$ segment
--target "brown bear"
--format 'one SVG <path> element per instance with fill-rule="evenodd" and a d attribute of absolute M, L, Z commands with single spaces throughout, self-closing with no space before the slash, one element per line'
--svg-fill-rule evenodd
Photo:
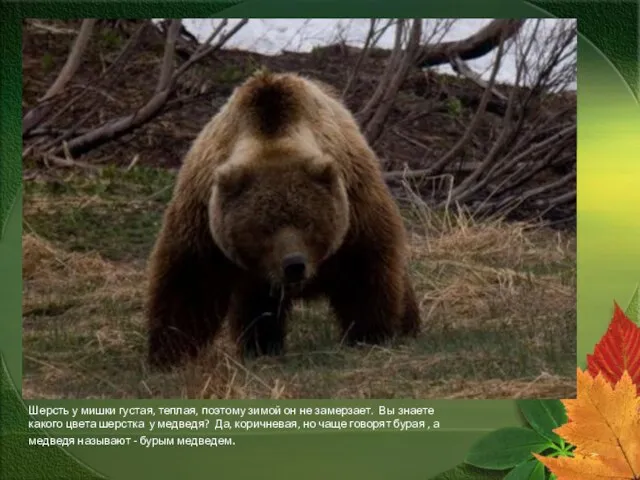
<path fill-rule="evenodd" d="M 150 261 L 148 307 L 148 361 L 155 367 L 171 367 L 186 357 L 193 357 L 213 339 L 226 316 L 241 357 L 284 352 L 287 313 L 295 299 L 327 298 L 348 344 L 379 343 L 398 335 L 416 335 L 419 329 L 419 310 L 408 272 L 405 228 L 397 206 L 383 180 L 378 159 L 364 138 L 355 120 L 330 87 L 295 74 L 278 74 L 260 71 L 236 89 L 226 103 L 199 134 L 186 155 Z"/>

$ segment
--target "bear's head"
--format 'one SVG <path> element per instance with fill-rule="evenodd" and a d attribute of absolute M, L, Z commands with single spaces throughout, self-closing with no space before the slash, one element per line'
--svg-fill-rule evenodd
<path fill-rule="evenodd" d="M 333 159 L 322 156 L 281 154 L 242 162 L 229 162 L 216 169 L 209 205 L 209 219 L 212 236 L 218 246 L 230 260 L 240 267 L 259 276 L 274 286 L 293 289 L 300 288 L 313 277 L 320 265 L 342 245 L 349 228 L 349 204 L 346 189 L 337 164 Z"/>

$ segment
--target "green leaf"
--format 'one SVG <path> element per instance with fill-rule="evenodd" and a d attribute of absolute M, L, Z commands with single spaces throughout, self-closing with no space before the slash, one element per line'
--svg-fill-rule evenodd
<path fill-rule="evenodd" d="M 636 288 L 628 305 L 625 311 L 626 316 L 633 322 L 640 325 L 640 289 L 638 285 L 636 285 Z"/>
<path fill-rule="evenodd" d="M 503 480 L 545 480 L 545 473 L 543 464 L 536 459 L 532 459 L 522 463 L 515 467 Z"/>
<path fill-rule="evenodd" d="M 486 470 L 464 463 L 451 469 L 429 478 L 428 480 L 503 480 L 505 477 L 506 471 Z"/>
<path fill-rule="evenodd" d="M 511 468 L 531 458 L 533 453 L 538 453 L 554 445 L 553 443 L 532 429 L 520 427 L 505 427 L 489 434 L 482 438 L 473 445 L 466 459 L 466 463 L 482 468 L 499 470 Z"/>
<path fill-rule="evenodd" d="M 565 408 L 560 400 L 518 400 L 517 404 L 529 424 L 536 432 L 558 444 L 561 442 L 561 439 L 553 430 L 566 423 L 568 420 Z"/>

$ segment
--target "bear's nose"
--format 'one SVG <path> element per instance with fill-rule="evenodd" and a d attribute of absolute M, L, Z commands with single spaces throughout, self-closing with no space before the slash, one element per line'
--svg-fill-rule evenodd
<path fill-rule="evenodd" d="M 282 265 L 284 278 L 287 283 L 294 283 L 299 282 L 304 279 L 306 267 L 306 259 L 304 255 L 300 253 L 294 253 L 285 256 L 282 261 Z"/>

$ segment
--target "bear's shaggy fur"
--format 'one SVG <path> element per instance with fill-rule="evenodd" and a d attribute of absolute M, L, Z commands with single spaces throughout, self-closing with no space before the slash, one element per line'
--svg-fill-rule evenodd
<path fill-rule="evenodd" d="M 257 73 L 236 89 L 222 109 L 205 126 L 186 155 L 150 261 L 148 307 L 148 362 L 157 367 L 168 367 L 196 354 L 213 339 L 226 316 L 241 356 L 280 353 L 284 350 L 287 314 L 293 300 L 327 297 L 348 343 L 380 343 L 396 335 L 415 335 L 419 329 L 419 310 L 408 273 L 405 230 L 399 211 L 383 180 L 378 160 L 368 145 L 351 114 L 328 86 L 293 74 Z"/>

